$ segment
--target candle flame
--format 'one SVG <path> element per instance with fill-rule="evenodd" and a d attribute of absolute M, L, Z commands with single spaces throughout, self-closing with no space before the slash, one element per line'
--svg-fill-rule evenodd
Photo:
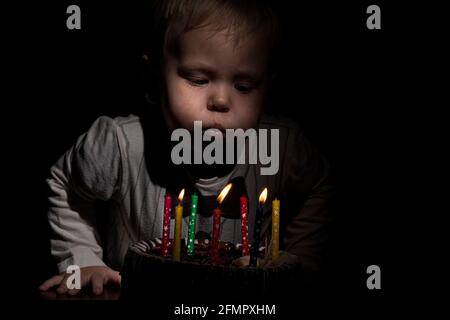
<path fill-rule="evenodd" d="M 267 198 L 268 191 L 267 188 L 263 188 L 265 189 L 261 192 L 259 199 L 259 203 L 262 205 L 264 204 Z"/>
<path fill-rule="evenodd" d="M 180 193 L 178 197 L 178 201 L 181 202 L 182 202 L 182 201 L 184 197 L 185 189 L 183 188 Z"/>
<path fill-rule="evenodd" d="M 231 188 L 232 187 L 232 183 L 230 183 L 226 185 L 220 193 L 218 197 L 217 198 L 217 199 L 220 205 L 222 203 L 227 194 Z"/>

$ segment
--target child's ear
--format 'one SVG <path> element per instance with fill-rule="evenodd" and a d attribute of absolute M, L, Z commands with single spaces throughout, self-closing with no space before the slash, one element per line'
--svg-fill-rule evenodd
<path fill-rule="evenodd" d="M 151 58 L 148 54 L 144 52 L 141 58 L 141 74 L 144 96 L 145 94 L 145 99 L 148 103 L 155 104 L 159 102 L 159 85 L 158 77 L 159 79 L 157 68 L 157 64 Z"/>
<path fill-rule="evenodd" d="M 276 72 L 270 72 L 268 76 L 268 81 L 267 86 L 266 97 L 264 105 L 264 112 L 270 113 L 274 113 L 276 106 L 276 97 L 278 89 L 277 87 L 277 83 L 279 74 Z"/>
<path fill-rule="evenodd" d="M 149 63 L 149 58 L 147 54 L 143 53 L 141 57 L 141 63 L 140 61 L 141 67 L 141 78 L 146 102 L 150 103 L 152 102 L 150 97 L 149 90 L 150 79 L 149 81 L 150 74 Z"/>
<path fill-rule="evenodd" d="M 268 74 L 267 79 L 267 93 L 269 93 L 273 91 L 276 85 L 276 82 L 278 78 L 278 73 L 274 72 L 272 72 Z"/>
<path fill-rule="evenodd" d="M 143 53 L 141 59 L 141 67 L 142 75 L 144 82 L 149 82 L 154 72 L 152 70 L 152 66 L 149 55 L 145 53 Z"/>

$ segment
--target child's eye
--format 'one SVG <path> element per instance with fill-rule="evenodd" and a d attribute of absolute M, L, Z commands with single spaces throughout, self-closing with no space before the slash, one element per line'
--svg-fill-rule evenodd
<path fill-rule="evenodd" d="M 239 84 L 235 84 L 235 87 L 239 92 L 244 93 L 249 93 L 255 88 L 254 85 L 245 83 L 237 83 Z"/>
<path fill-rule="evenodd" d="M 209 82 L 208 79 L 197 77 L 187 77 L 187 80 L 191 83 L 195 85 L 204 85 L 208 83 Z"/>

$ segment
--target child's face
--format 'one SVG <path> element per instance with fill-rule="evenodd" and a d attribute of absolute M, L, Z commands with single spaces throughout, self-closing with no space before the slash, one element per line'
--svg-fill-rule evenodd
<path fill-rule="evenodd" d="M 165 85 L 167 104 L 165 111 L 165 115 L 171 129 L 179 127 L 192 129 L 194 120 L 201 120 L 204 128 L 238 128 L 247 129 L 255 126 L 262 107 L 266 89 L 268 84 L 267 70 L 269 55 L 269 50 L 262 37 L 248 36 L 241 40 L 238 44 L 225 31 L 215 32 L 204 28 L 192 30 L 183 34 L 179 39 L 179 55 L 166 54 L 163 72 Z"/>

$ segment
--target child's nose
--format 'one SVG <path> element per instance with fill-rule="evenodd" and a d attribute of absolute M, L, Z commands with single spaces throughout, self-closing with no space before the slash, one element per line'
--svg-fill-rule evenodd
<path fill-rule="evenodd" d="M 219 85 L 221 86 L 216 86 L 212 92 L 208 100 L 207 108 L 211 111 L 222 112 L 228 112 L 230 108 L 230 102 L 229 93 L 227 92 L 227 88 L 223 85 Z"/>

